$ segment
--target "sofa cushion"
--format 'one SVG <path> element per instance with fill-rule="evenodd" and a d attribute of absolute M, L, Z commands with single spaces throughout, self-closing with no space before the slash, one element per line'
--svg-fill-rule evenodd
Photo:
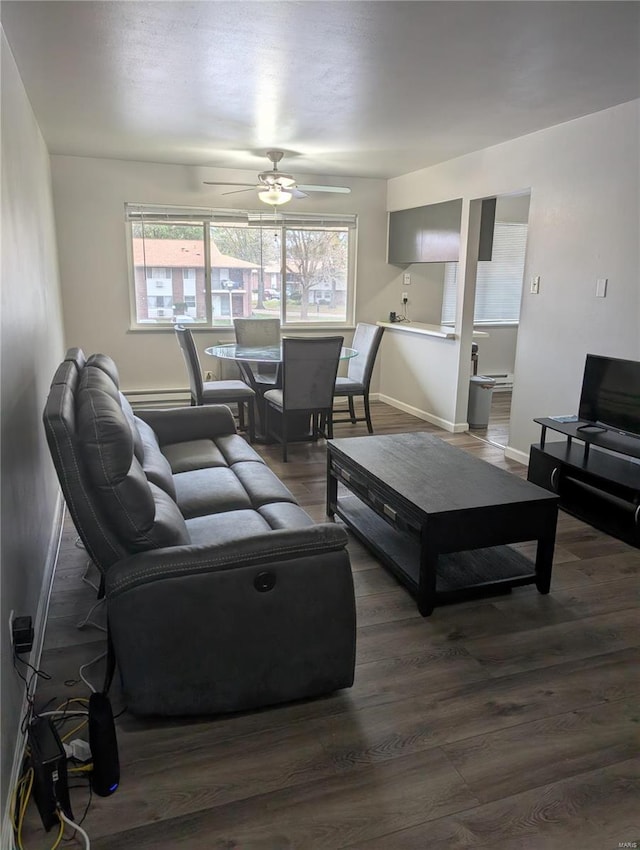
<path fill-rule="evenodd" d="M 120 406 L 120 392 L 118 386 L 108 374 L 100 368 L 88 364 L 81 372 L 79 384 L 79 392 L 89 388 L 98 389 L 112 397 Z"/>
<path fill-rule="evenodd" d="M 295 497 L 268 467 L 262 462 L 240 462 L 233 465 L 233 473 L 242 484 L 248 495 L 252 505 L 255 509 L 267 503 L 278 502 L 296 502 Z"/>
<path fill-rule="evenodd" d="M 130 403 L 118 389 L 117 378 L 117 370 L 112 360 L 104 355 L 92 355 L 89 359 L 81 374 L 79 387 L 80 391 L 90 388 L 99 389 L 108 394 L 119 404 L 129 424 L 132 436 L 134 451 L 137 458 L 142 464 L 144 453 L 142 443 L 134 422 L 135 418 Z M 113 364 L 113 369 L 104 368 L 103 360 L 108 364 Z"/>
<path fill-rule="evenodd" d="M 268 523 L 271 529 L 284 529 L 303 528 L 315 525 L 311 517 L 298 505 L 294 503 L 280 502 L 265 505 L 259 508 L 259 513 Z"/>
<path fill-rule="evenodd" d="M 119 390 L 120 383 L 119 378 L 119 373 L 116 364 L 110 356 L 100 353 L 91 354 L 86 361 L 86 366 L 93 366 L 99 369 L 109 376 L 117 389 Z"/>
<path fill-rule="evenodd" d="M 143 420 L 134 416 L 134 426 L 140 442 L 141 450 L 141 456 L 135 451 L 136 456 L 141 463 L 148 479 L 166 492 L 175 500 L 176 494 L 172 472 L 169 462 L 160 449 L 156 436 L 152 428 Z"/>
<path fill-rule="evenodd" d="M 232 470 L 226 467 L 213 467 L 176 474 L 174 478 L 177 504 L 183 516 L 187 519 L 199 516 L 239 510 L 252 509 L 252 504 L 247 492 Z"/>
<path fill-rule="evenodd" d="M 144 456 L 144 448 L 142 439 L 137 426 L 136 418 L 130 403 L 122 393 L 119 393 L 119 403 L 128 422 L 133 436 L 134 452 L 138 460 L 143 464 Z M 157 447 L 157 441 L 154 434 L 154 440 Z"/>
<path fill-rule="evenodd" d="M 269 524 L 258 512 L 251 510 L 239 510 L 193 518 L 186 521 L 186 526 L 193 544 L 202 545 L 223 544 L 237 542 L 244 542 L 251 537 L 269 532 L 271 528 Z"/>
<path fill-rule="evenodd" d="M 189 542 L 189 536 L 181 514 L 172 498 L 158 487 L 148 481 L 142 468 L 133 451 L 133 435 L 119 402 L 110 393 L 92 386 L 81 386 L 78 393 L 77 410 L 78 438 L 89 476 L 110 521 L 123 542 L 136 551 Z"/>
<path fill-rule="evenodd" d="M 162 452 L 167 459 L 174 474 L 212 467 L 224 467 L 228 465 L 224 456 L 213 440 L 204 439 L 202 440 L 194 440 L 171 444 L 165 444 L 162 448 Z"/>
<path fill-rule="evenodd" d="M 235 433 L 216 437 L 216 445 L 224 457 L 226 462 L 229 466 L 245 461 L 252 461 L 258 463 L 265 463 L 255 450 L 244 438 Z"/>

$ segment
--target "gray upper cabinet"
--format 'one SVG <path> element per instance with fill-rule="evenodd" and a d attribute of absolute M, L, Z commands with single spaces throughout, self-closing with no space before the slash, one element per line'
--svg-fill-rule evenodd
<path fill-rule="evenodd" d="M 446 262 L 457 261 L 459 256 L 462 199 L 449 201 L 410 209 L 391 212 L 389 219 L 389 240 L 388 263 L 401 265 L 422 262 Z"/>
<path fill-rule="evenodd" d="M 391 212 L 389 218 L 388 264 L 405 265 L 415 263 L 442 262 L 455 262 L 459 260 L 462 199 L 456 199 L 446 202 Z M 482 202 L 482 209 L 479 260 L 491 260 L 495 209 L 495 199 L 488 199 Z"/>

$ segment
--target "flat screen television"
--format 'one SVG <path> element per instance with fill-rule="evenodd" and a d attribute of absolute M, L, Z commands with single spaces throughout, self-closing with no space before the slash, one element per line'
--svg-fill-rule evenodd
<path fill-rule="evenodd" d="M 596 355 L 587 353 L 578 414 L 580 420 L 599 425 L 626 435 L 640 437 L 640 362 Z"/>

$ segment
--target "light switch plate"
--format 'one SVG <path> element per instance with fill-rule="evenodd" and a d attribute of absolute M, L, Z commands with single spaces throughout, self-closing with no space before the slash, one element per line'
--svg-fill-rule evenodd
<path fill-rule="evenodd" d="M 536 276 L 531 278 L 530 289 L 531 294 L 539 294 L 540 280 L 540 276 Z"/>
<path fill-rule="evenodd" d="M 405 272 L 404 274 L 403 272 L 403 286 L 407 286 L 411 284 L 411 275 L 409 272 Z"/>
<path fill-rule="evenodd" d="M 608 279 L 604 278 L 600 279 L 597 279 L 596 290 L 596 297 L 606 297 Z"/>

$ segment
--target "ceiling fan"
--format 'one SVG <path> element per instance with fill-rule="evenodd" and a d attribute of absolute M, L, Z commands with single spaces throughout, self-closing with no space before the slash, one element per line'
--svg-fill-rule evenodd
<path fill-rule="evenodd" d="M 234 183 L 211 181 L 203 181 L 206 185 L 223 186 L 239 186 L 243 188 L 221 193 L 225 195 L 257 190 L 259 199 L 265 203 L 276 206 L 286 203 L 293 198 L 306 198 L 309 192 L 350 193 L 351 189 L 347 187 L 324 185 L 299 185 L 291 174 L 287 174 L 278 170 L 278 164 L 285 154 L 282 150 L 270 150 L 265 153 L 273 166 L 271 170 L 261 172 L 257 175 L 258 179 L 258 184 L 244 183 Z"/>

